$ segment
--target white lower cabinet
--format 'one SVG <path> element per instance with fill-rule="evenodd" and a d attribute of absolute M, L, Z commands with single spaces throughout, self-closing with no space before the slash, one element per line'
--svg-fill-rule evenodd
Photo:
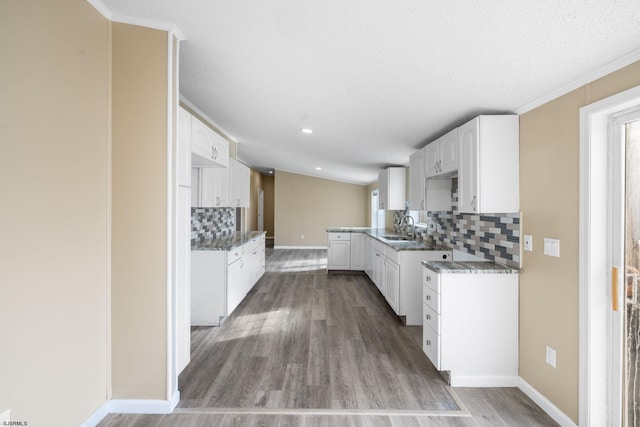
<path fill-rule="evenodd" d="M 423 291 L 423 350 L 436 368 L 449 373 L 450 386 L 471 387 L 489 387 L 516 386 L 518 375 L 518 274 L 468 273 L 437 273 L 424 266 L 422 283 Z"/>
<path fill-rule="evenodd" d="M 220 250 L 191 250 L 191 325 L 220 325 L 229 314 L 236 308 L 265 272 L 264 254 L 265 238 L 264 234 L 228 251 Z"/>
<path fill-rule="evenodd" d="M 328 232 L 327 270 L 351 270 L 351 233 L 345 232 L 347 233 Z"/>
<path fill-rule="evenodd" d="M 353 270 L 361 271 L 365 270 L 365 264 L 364 260 L 365 250 L 365 237 L 369 237 L 362 233 L 351 233 L 350 240 L 350 269 Z"/>
<path fill-rule="evenodd" d="M 384 277 L 385 289 L 384 296 L 390 306 L 397 315 L 400 311 L 399 303 L 400 293 L 400 270 L 399 265 L 387 258 L 385 261 L 384 270 L 385 272 Z"/>

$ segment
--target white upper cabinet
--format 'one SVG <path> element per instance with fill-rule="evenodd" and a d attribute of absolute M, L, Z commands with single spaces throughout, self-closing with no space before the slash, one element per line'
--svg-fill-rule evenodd
<path fill-rule="evenodd" d="M 497 116 L 479 116 L 458 128 L 458 150 L 459 155 L 458 174 L 458 210 L 462 213 L 506 213 L 519 211 L 519 119 L 517 115 L 501 115 Z"/>
<path fill-rule="evenodd" d="M 229 172 L 230 176 L 229 185 L 229 205 L 232 207 L 249 207 L 250 201 L 250 169 L 245 165 L 232 158 L 229 161 Z"/>
<path fill-rule="evenodd" d="M 406 167 L 390 167 L 379 173 L 379 209 L 390 210 L 404 210 L 406 207 Z"/>
<path fill-rule="evenodd" d="M 200 180 L 199 184 L 200 188 L 200 194 L 201 198 L 199 207 L 229 207 L 232 205 L 229 199 L 230 176 L 228 168 L 211 168 L 207 167 L 200 169 Z"/>
<path fill-rule="evenodd" d="M 187 187 L 191 187 L 191 127 L 192 115 L 187 111 L 181 107 L 179 108 L 178 127 L 177 162 L 177 175 L 178 185 Z"/>
<path fill-rule="evenodd" d="M 229 142 L 224 138 L 202 122 L 196 117 L 192 115 L 191 126 L 191 137 L 192 165 L 200 167 L 228 167 L 229 161 Z"/>
<path fill-rule="evenodd" d="M 456 128 L 424 147 L 424 155 L 425 163 L 424 168 L 426 177 L 445 176 L 449 176 L 454 175 L 458 168 L 458 129 Z"/>
<path fill-rule="evenodd" d="M 424 148 L 410 155 L 409 170 L 409 209 L 413 211 L 425 211 L 425 187 L 424 189 L 425 182 L 424 165 L 425 163 L 424 158 L 425 150 Z"/>
<path fill-rule="evenodd" d="M 426 163 L 424 159 L 427 154 L 427 149 L 431 144 L 413 154 L 410 158 L 409 206 L 409 209 L 415 211 L 446 211 L 451 210 L 451 194 L 452 180 L 449 178 L 437 177 L 439 178 L 427 178 L 425 174 L 425 167 Z"/>

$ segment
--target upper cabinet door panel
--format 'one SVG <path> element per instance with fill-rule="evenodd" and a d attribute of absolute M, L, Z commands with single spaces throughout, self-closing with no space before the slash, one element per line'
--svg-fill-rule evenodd
<path fill-rule="evenodd" d="M 425 171 L 425 177 L 431 177 L 439 175 L 439 163 L 440 159 L 439 150 L 439 140 L 435 140 L 430 143 L 424 147 L 424 157 L 425 161 L 424 165 Z"/>
<path fill-rule="evenodd" d="M 191 147 L 193 155 L 192 162 L 193 166 L 212 167 L 228 167 L 229 152 L 228 141 L 214 131 L 198 119 L 192 116 L 192 124 Z"/>
<path fill-rule="evenodd" d="M 458 129 L 456 128 L 446 134 L 439 139 L 440 161 L 440 174 L 449 174 L 457 171 L 458 167 Z"/>

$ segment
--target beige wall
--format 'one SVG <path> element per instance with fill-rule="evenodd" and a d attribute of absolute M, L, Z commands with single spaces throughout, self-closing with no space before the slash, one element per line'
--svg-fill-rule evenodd
<path fill-rule="evenodd" d="M 13 420 L 24 420 L 31 426 L 59 425 L 78 426 L 107 400 L 108 384 L 108 328 L 109 258 L 108 220 L 109 206 L 108 172 L 109 130 L 109 23 L 86 1 L 0 1 L 0 50 L 3 56 L 0 71 L 0 91 L 3 101 L 0 105 L 0 205 L 0 412 L 10 408 Z"/>
<path fill-rule="evenodd" d="M 338 226 L 365 226 L 367 214 L 365 208 L 367 204 L 367 186 L 351 184 L 285 172 L 276 171 L 275 180 L 275 246 L 326 246 L 326 228 Z M 305 235 L 303 240 L 300 235 Z"/>
<path fill-rule="evenodd" d="M 263 178 L 264 200 L 264 228 L 266 232 L 266 236 L 269 238 L 273 238 L 275 236 L 274 217 L 275 213 L 274 209 L 275 193 L 274 187 L 275 177 L 270 175 L 264 175 Z"/>
<path fill-rule="evenodd" d="M 167 214 L 167 118 L 167 32 L 135 26 L 113 23 L 113 137 L 112 284 L 112 379 L 113 397 L 119 399 L 167 399 L 167 393 Z"/>
<path fill-rule="evenodd" d="M 534 252 L 523 252 L 523 273 L 520 279 L 520 376 L 549 399 L 577 423 L 579 390 L 578 294 L 579 160 L 579 108 L 629 88 L 640 85 L 640 62 L 589 84 L 522 115 L 520 119 L 520 184 L 522 219 L 522 234 L 533 235 Z M 561 258 L 544 256 L 542 249 L 544 236 L 561 239 Z M 545 363 L 545 348 L 546 344 L 557 350 L 557 366 L 555 370 Z"/>

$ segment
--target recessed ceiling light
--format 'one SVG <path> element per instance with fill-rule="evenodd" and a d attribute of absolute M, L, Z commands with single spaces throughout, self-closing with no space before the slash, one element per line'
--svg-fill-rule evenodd
<path fill-rule="evenodd" d="M 302 128 L 301 131 L 302 133 L 309 134 L 313 133 L 312 129 L 306 128 Z"/>
<path fill-rule="evenodd" d="M 316 168 L 314 169 L 319 171 L 323 169 L 320 167 L 314 167 Z"/>

